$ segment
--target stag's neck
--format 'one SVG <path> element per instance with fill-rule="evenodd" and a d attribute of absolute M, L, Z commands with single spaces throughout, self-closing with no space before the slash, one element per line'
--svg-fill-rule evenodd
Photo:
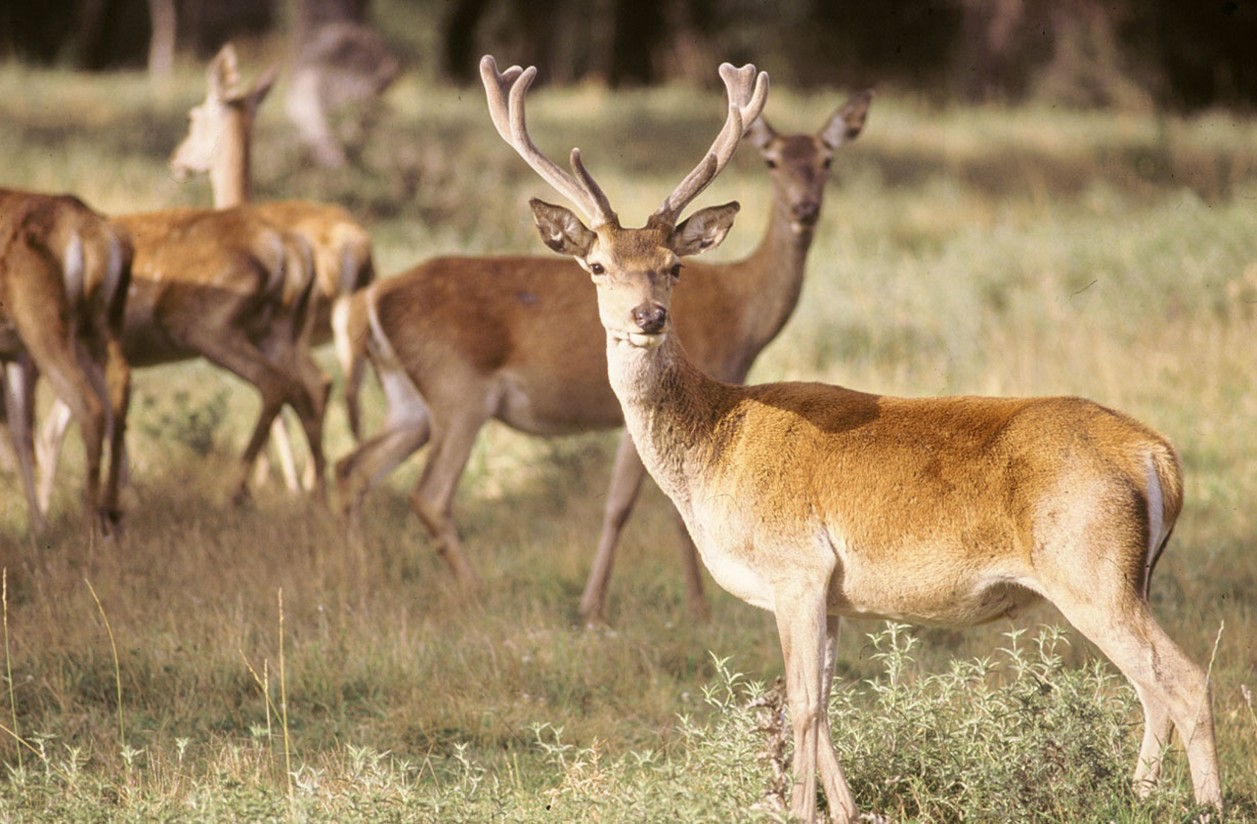
<path fill-rule="evenodd" d="M 251 202 L 250 153 L 248 134 L 224 139 L 221 145 L 214 165 L 210 172 L 210 179 L 215 209 L 230 208 Z"/>
<path fill-rule="evenodd" d="M 688 519 L 690 492 L 702 478 L 703 468 L 710 465 L 710 456 L 722 420 L 735 401 L 736 387 L 710 378 L 691 363 L 673 332 L 655 349 L 637 348 L 609 336 L 607 353 L 610 382 L 622 408 L 626 426 L 648 471 Z"/>
<path fill-rule="evenodd" d="M 759 244 L 749 257 L 734 265 L 746 275 L 737 279 L 737 288 L 743 290 L 744 305 L 757 307 L 749 319 L 751 336 L 759 347 L 764 346 L 780 332 L 797 306 L 801 293 L 807 257 L 814 237 L 814 228 L 795 229 L 787 209 L 779 203 L 775 203 L 767 229 Z"/>

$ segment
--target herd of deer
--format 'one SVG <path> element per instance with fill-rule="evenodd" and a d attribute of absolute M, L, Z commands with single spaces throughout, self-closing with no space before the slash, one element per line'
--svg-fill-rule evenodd
<path fill-rule="evenodd" d="M 385 428 L 336 464 L 337 497 L 349 541 L 361 550 L 360 509 L 368 490 L 425 443 L 430 453 L 411 503 L 460 583 L 475 585 L 478 577 L 458 538 L 451 503 L 478 431 L 490 417 L 538 436 L 626 427 L 615 460 L 596 560 L 580 605 L 586 620 L 601 621 L 618 537 L 647 471 L 677 508 L 690 608 L 705 610 L 698 557 L 721 587 L 777 617 L 794 738 L 793 816 L 806 822 L 816 818 L 818 773 L 833 821 L 854 821 L 859 814 L 836 757 L 827 713 L 840 616 L 884 618 L 962 627 L 1003 617 L 1038 599 L 1048 599 L 1130 679 L 1143 705 L 1145 726 L 1133 782 L 1142 795 L 1155 784 L 1173 730 L 1185 747 L 1197 801 L 1220 808 L 1222 802 L 1207 675 L 1159 627 L 1149 608 L 1150 579 L 1183 504 L 1179 459 L 1163 436 L 1119 413 L 1078 398 L 894 398 L 809 382 L 742 386 L 755 357 L 779 332 L 795 308 L 833 154 L 862 131 L 871 94 L 853 96 L 815 135 L 777 135 L 762 117 L 769 79 L 751 67 L 720 66 L 728 98 L 727 119 L 709 151 L 640 228 L 625 228 L 574 148 L 568 172 L 542 154 L 527 134 L 524 100 L 536 70 L 480 64 L 493 125 L 534 171 L 583 214 L 533 199 L 530 206 L 543 242 L 560 256 L 438 257 L 390 278 L 375 279 L 368 234 L 343 208 L 303 201 L 250 203 L 249 152 L 252 119 L 275 76 L 242 87 L 233 51 L 226 47 L 210 66 L 208 99 L 191 111 L 189 134 L 170 161 L 179 173 L 209 173 L 216 208 L 171 210 L 105 219 L 72 197 L 0 190 L 0 356 L 5 362 L 5 410 L 33 528 L 42 529 L 59 440 L 72 415 L 86 444 L 85 506 L 92 534 L 109 533 L 117 523 L 131 367 L 204 357 L 254 385 L 263 407 L 229 492 L 241 499 L 272 424 L 282 444 L 282 406 L 295 410 L 309 443 L 311 489 L 323 496 L 322 419 L 331 383 L 311 359 L 310 346 L 334 337 L 353 434 L 360 437 L 358 390 L 369 361 L 388 399 Z M 737 202 L 681 214 L 724 168 L 744 138 L 761 152 L 775 193 L 767 232 L 755 252 L 740 262 L 713 266 L 680 261 L 718 246 L 732 228 Z M 35 483 L 34 376 L 45 375 L 58 399 L 40 440 Z M 110 464 L 103 492 L 100 477 L 106 439 Z"/>

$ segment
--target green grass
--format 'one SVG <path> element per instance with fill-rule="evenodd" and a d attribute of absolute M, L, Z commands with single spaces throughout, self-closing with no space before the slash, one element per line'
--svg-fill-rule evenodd
<path fill-rule="evenodd" d="M 605 631 L 581 630 L 575 609 L 597 533 L 614 434 L 540 440 L 486 427 L 459 492 L 458 525 L 486 586 L 476 601 L 462 599 L 405 500 L 420 468 L 411 461 L 368 500 L 369 555 L 361 565 L 342 548 L 331 515 L 270 485 L 243 511 L 226 506 L 223 483 L 258 408 L 252 392 L 204 363 L 137 372 L 130 435 L 134 467 L 123 541 L 87 548 L 78 521 L 79 449 L 72 435 L 48 536 L 29 541 L 16 481 L 0 476 L 0 563 L 6 571 L 6 689 L 0 692 L 0 722 L 20 735 L 0 738 L 0 820 L 774 821 L 773 681 L 782 667 L 772 618 L 712 589 L 712 621 L 687 618 L 667 501 L 649 486 L 627 531 Z M 1219 112 L 1186 121 L 1139 113 L 1070 113 L 1047 108 L 940 109 L 891 90 L 881 92 L 864 135 L 838 159 L 799 312 L 755 366 L 753 380 L 820 379 L 887 393 L 1080 394 L 1136 414 L 1176 442 L 1187 470 L 1187 505 L 1152 588 L 1157 616 L 1197 661 L 1210 662 L 1229 819 L 1257 820 L 1257 721 L 1249 695 L 1257 683 L 1257 553 L 1253 553 L 1257 399 L 1257 120 Z M 1037 629 L 1061 618 L 1048 607 L 968 632 L 844 624 L 833 723 L 858 802 L 900 820 L 1163 822 L 1190 818 L 1190 786 L 1181 752 L 1170 756 L 1165 791 L 1141 804 L 1127 790 L 1141 722 L 1132 693 L 1082 638 Z M 389 274 L 439 252 L 543 251 L 531 226 L 525 199 L 549 194 L 491 129 L 478 91 L 442 88 L 410 74 L 398 84 L 363 167 L 325 174 L 303 165 L 274 100 L 262 109 L 255 163 L 257 195 L 317 197 L 347 204 L 372 229 L 381 270 Z M 203 88 L 200 68 L 187 66 L 160 88 L 135 75 L 93 77 L 0 67 L 0 185 L 74 191 L 111 213 L 210 202 L 205 182 L 173 183 L 164 164 Z M 537 142 L 554 155 L 577 143 L 627 223 L 639 223 L 706 148 L 724 112 L 715 94 L 680 88 L 621 93 L 537 88 L 529 108 Z M 742 153 L 702 201 L 742 200 L 744 209 L 721 257 L 748 252 L 763 228 L 767 186 L 756 158 Z M 772 90 L 767 111 L 780 131 L 816 129 L 846 95 Z M 351 445 L 336 401 L 328 421 L 328 454 L 339 458 Z M 369 426 L 382 417 L 380 395 L 371 388 Z"/>

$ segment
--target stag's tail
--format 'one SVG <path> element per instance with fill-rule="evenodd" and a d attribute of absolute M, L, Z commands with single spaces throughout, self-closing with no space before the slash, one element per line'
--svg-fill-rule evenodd
<path fill-rule="evenodd" d="M 1183 505 L 1184 491 L 1181 465 L 1175 452 L 1168 442 L 1158 441 L 1147 454 L 1147 489 L 1146 496 L 1148 503 L 1148 546 L 1145 558 L 1143 582 L 1143 597 L 1149 598 L 1153 570 L 1167 545 Z"/>

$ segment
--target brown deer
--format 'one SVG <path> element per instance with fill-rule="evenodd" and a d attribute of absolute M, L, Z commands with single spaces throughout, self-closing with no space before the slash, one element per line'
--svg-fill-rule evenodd
<path fill-rule="evenodd" d="M 342 505 L 354 541 L 361 541 L 356 523 L 364 494 L 398 464 L 430 440 L 430 456 L 411 503 L 464 583 L 475 583 L 475 574 L 458 538 L 452 511 L 454 493 L 480 428 L 492 416 L 525 433 L 548 436 L 619 427 L 624 422 L 608 381 L 593 303 L 576 298 L 575 286 L 587 276 L 577 265 L 556 257 L 517 256 L 435 258 L 358 293 L 348 303 L 346 338 L 369 354 L 386 392 L 389 412 L 385 429 L 336 465 Z M 742 261 L 721 265 L 692 265 L 678 314 L 704 371 L 732 382 L 743 382 L 758 353 L 778 335 L 796 306 L 834 152 L 861 134 L 872 95 L 866 91 L 845 102 L 816 134 L 777 134 L 763 117 L 756 120 L 747 135 L 767 164 L 774 191 L 767 230 L 755 251 Z M 646 473 L 626 432 L 621 438 L 611 478 L 596 558 L 580 605 L 588 622 L 602 622 L 607 588 L 620 536 Z M 692 542 L 678 522 L 690 609 L 705 615 L 702 579 Z M 350 368 L 346 383 L 351 397 L 360 379 L 360 368 Z"/>
<path fill-rule="evenodd" d="M 325 495 L 322 426 L 328 381 L 310 355 L 307 314 L 314 281 L 311 251 L 306 243 L 243 206 L 225 210 L 173 209 L 115 217 L 112 222 L 130 234 L 135 250 L 123 341 L 125 356 L 133 367 L 157 366 L 202 356 L 254 386 L 261 395 L 262 408 L 229 490 L 233 502 L 247 499 L 249 472 L 266 441 L 268 429 L 285 404 L 292 407 L 301 421 L 315 470 L 315 491 L 321 499 Z M 57 447 L 64 433 L 65 414 L 54 405 L 43 433 L 49 460 L 40 466 L 48 479 L 55 471 Z"/>
<path fill-rule="evenodd" d="M 178 179 L 206 173 L 210 181 L 214 207 L 219 209 L 251 204 L 254 211 L 276 224 L 304 238 L 313 250 L 316 284 L 310 305 L 311 343 L 318 346 L 333 337 L 331 318 L 333 304 L 374 280 L 375 275 L 370 234 L 343 206 L 306 200 L 252 201 L 251 152 L 253 125 L 258 108 L 274 84 L 276 73 L 272 67 L 246 86 L 242 83 L 235 48 L 227 43 L 211 61 L 207 74 L 207 98 L 189 111 L 189 131 L 171 155 L 170 166 Z M 295 467 L 288 433 L 281 414 L 272 429 L 290 489 L 297 486 Z M 350 409 L 350 428 L 355 438 L 360 436 L 357 406 Z M 336 348 L 337 353 L 350 352 L 349 342 L 341 341 Z"/>
<path fill-rule="evenodd" d="M 123 312 L 131 275 L 132 246 L 129 237 L 75 197 L 0 189 L 0 361 L 5 362 L 4 405 L 32 532 L 45 530 L 47 502 L 40 500 L 35 483 L 32 429 L 34 420 L 34 371 L 46 376 L 55 394 L 79 425 L 86 456 L 84 508 L 91 535 L 110 535 L 120 518 L 118 498 L 131 375 L 121 347 Z M 104 441 L 108 441 L 109 463 L 103 494 L 99 488 Z"/>
<path fill-rule="evenodd" d="M 817 814 L 817 771 L 834 821 L 855 821 L 858 812 L 833 748 L 828 712 L 840 617 L 883 617 L 943 626 L 968 626 L 1007 616 L 1037 599 L 1047 599 L 1129 677 L 1144 707 L 1145 730 L 1134 776 L 1135 789 L 1145 794 L 1159 775 L 1164 747 L 1175 729 L 1186 748 L 1197 801 L 1220 808 L 1222 799 L 1207 676 L 1158 626 L 1148 602 L 1151 576 L 1183 503 L 1182 475 L 1174 450 L 1162 436 L 1127 416 L 1080 398 L 894 398 L 816 383 L 730 384 L 705 375 L 682 346 L 684 314 L 673 327 L 672 297 L 689 286 L 680 259 L 717 246 L 731 227 L 738 204 L 704 208 L 678 224 L 681 212 L 726 165 L 745 123 L 757 115 L 767 91 L 766 74 L 753 84 L 754 67 L 721 66 L 730 97 L 729 119 L 709 154 L 641 228 L 624 228 L 574 148 L 569 174 L 540 153 L 527 134 L 524 100 L 536 70 L 512 67 L 502 74 L 488 56 L 481 69 L 495 128 L 543 179 L 582 210 L 589 226 L 567 208 L 532 200 L 533 218 L 547 247 L 574 258 L 594 282 L 611 386 L 646 469 L 678 508 L 705 565 L 720 585 L 748 603 L 773 611 L 779 629 L 794 740 L 793 817 L 810 823 Z"/>

